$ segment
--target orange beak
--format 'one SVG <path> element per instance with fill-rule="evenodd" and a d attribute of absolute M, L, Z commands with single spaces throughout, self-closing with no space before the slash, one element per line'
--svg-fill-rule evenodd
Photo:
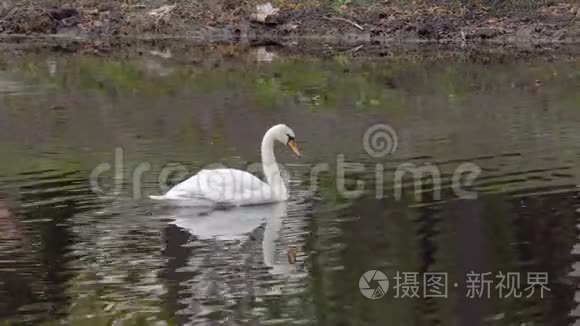
<path fill-rule="evenodd" d="M 299 151 L 298 146 L 295 140 L 294 139 L 290 139 L 287 144 L 289 148 L 290 148 L 293 153 L 299 157 L 301 156 Z"/>

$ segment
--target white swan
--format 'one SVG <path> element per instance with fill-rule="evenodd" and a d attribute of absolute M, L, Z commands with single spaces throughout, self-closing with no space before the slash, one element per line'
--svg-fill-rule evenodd
<path fill-rule="evenodd" d="M 235 169 L 222 169 L 204 170 L 171 188 L 165 195 L 149 197 L 157 200 L 168 200 L 190 206 L 212 206 L 216 205 L 235 206 L 254 205 L 288 200 L 288 194 L 285 183 L 281 175 L 274 153 L 274 140 L 285 143 L 296 155 L 300 156 L 294 133 L 289 127 L 283 124 L 279 124 L 272 127 L 265 133 L 261 145 L 262 166 L 266 181 L 265 182 L 248 172 Z"/>

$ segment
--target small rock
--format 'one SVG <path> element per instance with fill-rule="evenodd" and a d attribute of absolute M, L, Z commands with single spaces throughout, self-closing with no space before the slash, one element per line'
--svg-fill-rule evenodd
<path fill-rule="evenodd" d="M 424 25 L 424 26 L 419 27 L 417 31 L 418 35 L 422 37 L 427 37 L 432 34 L 431 33 L 432 27 L 428 25 Z"/>
<path fill-rule="evenodd" d="M 164 5 L 156 9 L 151 10 L 148 14 L 151 16 L 158 17 L 162 17 L 167 15 L 172 12 L 175 8 L 176 6 L 175 4 L 173 5 Z"/>
<path fill-rule="evenodd" d="M 498 35 L 499 35 L 499 31 L 497 29 L 489 28 L 482 28 L 476 32 L 476 35 L 482 39 L 490 39 Z"/>
<path fill-rule="evenodd" d="M 260 23 L 267 24 L 278 24 L 278 18 L 279 8 L 274 8 L 270 2 L 256 6 L 256 13 L 254 13 L 250 16 L 250 20 Z"/>
<path fill-rule="evenodd" d="M 69 27 L 78 26 L 76 25 L 80 24 L 81 20 L 80 16 L 76 15 L 77 16 L 74 16 L 60 20 L 63 27 Z"/>
<path fill-rule="evenodd" d="M 154 56 L 160 57 L 164 59 L 170 59 L 172 56 L 172 54 L 170 50 L 168 49 L 166 49 L 162 51 L 157 50 L 153 50 L 149 51 L 150 54 Z"/>
<path fill-rule="evenodd" d="M 292 23 L 287 23 L 285 24 L 280 26 L 280 29 L 282 32 L 289 33 L 294 31 L 298 28 L 298 24 Z"/>
<path fill-rule="evenodd" d="M 264 47 L 259 47 L 257 50 L 256 54 L 256 58 L 258 62 L 271 62 L 273 61 L 275 57 L 275 53 L 271 52 L 270 52 Z"/>
<path fill-rule="evenodd" d="M 50 10 L 49 14 L 52 18 L 57 20 L 61 20 L 75 16 L 79 16 L 79 12 L 77 9 L 73 8 L 62 8 L 60 9 Z"/>

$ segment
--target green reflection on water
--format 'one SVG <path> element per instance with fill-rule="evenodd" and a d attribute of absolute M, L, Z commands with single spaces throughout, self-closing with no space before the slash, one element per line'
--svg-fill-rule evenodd
<path fill-rule="evenodd" d="M 578 142 L 575 125 L 580 97 L 580 64 L 576 62 L 497 64 L 484 65 L 476 63 L 391 61 L 352 58 L 342 55 L 330 58 L 278 58 L 271 63 L 223 62 L 218 65 L 182 64 L 153 57 L 131 58 L 124 60 L 76 56 L 67 58 L 23 56 L 2 67 L 7 75 L 23 85 L 42 85 L 32 91 L 1 96 L 10 129 L 0 144 L 3 153 L 11 159 L 0 162 L 7 184 L 17 189 L 22 185 L 10 183 L 10 177 L 39 169 L 78 170 L 86 175 L 99 163 L 112 161 L 115 146 L 124 148 L 128 171 L 141 162 L 151 162 L 154 171 L 145 177 L 148 185 L 154 184 L 160 167 L 170 162 L 187 164 L 192 172 L 206 164 L 220 161 L 239 168 L 258 159 L 258 141 L 264 125 L 294 117 L 302 129 L 308 156 L 296 166 L 296 171 L 311 163 L 328 162 L 333 167 L 336 152 L 344 153 L 348 160 L 373 163 L 360 149 L 361 118 L 371 122 L 387 120 L 400 124 L 401 152 L 380 161 L 392 170 L 399 162 L 408 160 L 419 163 L 440 162 L 447 178 L 457 164 L 451 160 L 473 160 L 485 168 L 488 177 L 480 188 L 487 195 L 475 201 L 458 201 L 446 186 L 443 201 L 418 207 L 408 192 L 401 202 L 392 198 L 392 178 L 386 178 L 387 198 L 374 198 L 370 168 L 359 176 L 370 182 L 361 198 L 347 199 L 338 192 L 335 172 L 322 174 L 313 198 L 306 198 L 311 207 L 300 215 L 306 225 L 302 241 L 308 277 L 298 282 L 302 292 L 297 294 L 284 287 L 281 295 L 264 296 L 261 302 L 245 301 L 226 312 L 235 311 L 240 320 L 308 321 L 319 324 L 403 324 L 423 325 L 437 322 L 448 326 L 504 314 L 498 325 L 566 318 L 563 312 L 551 315 L 560 302 L 555 300 L 489 300 L 478 315 L 463 314 L 465 292 L 452 291 L 446 300 L 396 299 L 369 301 L 358 293 L 358 280 L 364 271 L 374 268 L 384 270 L 392 281 L 396 272 L 446 271 L 450 278 L 461 281 L 470 269 L 505 271 L 549 270 L 554 277 L 565 277 L 573 259 L 570 252 L 575 240 L 574 190 Z M 96 267 L 107 276 L 123 275 L 118 284 L 98 283 L 93 268 L 73 265 L 64 289 L 68 302 L 54 303 L 62 319 L 50 317 L 49 308 L 42 317 L 52 323 L 106 325 L 117 319 L 134 326 L 161 320 L 177 325 L 178 303 L 164 295 L 181 286 L 161 277 L 158 268 L 164 264 L 159 248 L 165 239 L 158 234 L 146 240 L 122 239 L 100 253 L 113 253 L 113 261 Z M 561 193 L 523 196 L 529 207 L 507 192 L 524 188 L 532 192 L 545 185 L 566 186 Z M 90 249 L 97 246 L 90 229 L 80 229 L 71 241 L 90 245 L 84 255 L 94 258 Z M 114 228 L 115 223 L 99 217 L 93 223 L 102 223 L 105 234 L 126 235 L 124 227 Z M 310 187 L 308 171 L 294 172 L 301 189 Z M 165 294 L 154 295 L 138 287 L 146 279 Z M 316 132 L 328 121 L 336 123 L 329 133 Z M 135 256 L 143 258 L 143 266 L 127 267 Z M 73 225 L 87 216 L 74 215 L 64 219 Z M 50 109 L 52 101 L 66 104 L 64 109 Z M 509 158 L 500 154 L 517 151 L 520 156 Z M 520 184 L 510 173 L 523 172 Z M 500 103 L 503 107 L 490 107 L 480 103 Z M 571 295 L 560 300 L 572 306 Z M 56 71 L 46 67 L 54 60 Z M 133 211 L 120 212 L 123 219 Z M 537 79 L 543 82 L 541 87 L 534 86 Z M 150 226 L 136 226 L 138 232 Z"/>

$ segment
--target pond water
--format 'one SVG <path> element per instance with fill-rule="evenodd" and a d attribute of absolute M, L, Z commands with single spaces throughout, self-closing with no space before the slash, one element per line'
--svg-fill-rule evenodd
<path fill-rule="evenodd" d="M 480 63 L 455 59 L 435 60 L 353 57 L 348 54 L 320 58 L 276 55 L 264 48 L 225 60 L 213 58 L 206 52 L 196 58 L 174 59 L 161 50 L 119 59 L 45 53 L 0 56 L 0 274 L 0 316 L 2 324 L 139 325 L 207 324 L 246 325 L 572 325 L 580 315 L 578 286 L 580 244 L 578 239 L 580 159 L 580 60 Z M 239 209 L 207 211 L 184 207 L 164 207 L 147 198 L 206 166 L 251 167 L 260 160 L 259 145 L 265 130 L 279 121 L 293 127 L 303 155 L 299 160 L 281 145 L 275 151 L 289 176 L 290 198 L 286 203 Z M 364 144 L 365 132 L 377 124 L 389 125 L 388 153 L 374 153 Z M 363 296 L 361 276 L 372 269 L 385 273 L 389 284 L 368 278 L 370 290 L 383 285 L 373 300 Z M 460 187 L 470 196 L 458 194 L 455 175 L 461 167 L 478 171 Z M 438 274 L 446 284 L 439 293 L 431 282 Z M 420 176 L 398 174 L 404 167 L 413 167 Z"/>

